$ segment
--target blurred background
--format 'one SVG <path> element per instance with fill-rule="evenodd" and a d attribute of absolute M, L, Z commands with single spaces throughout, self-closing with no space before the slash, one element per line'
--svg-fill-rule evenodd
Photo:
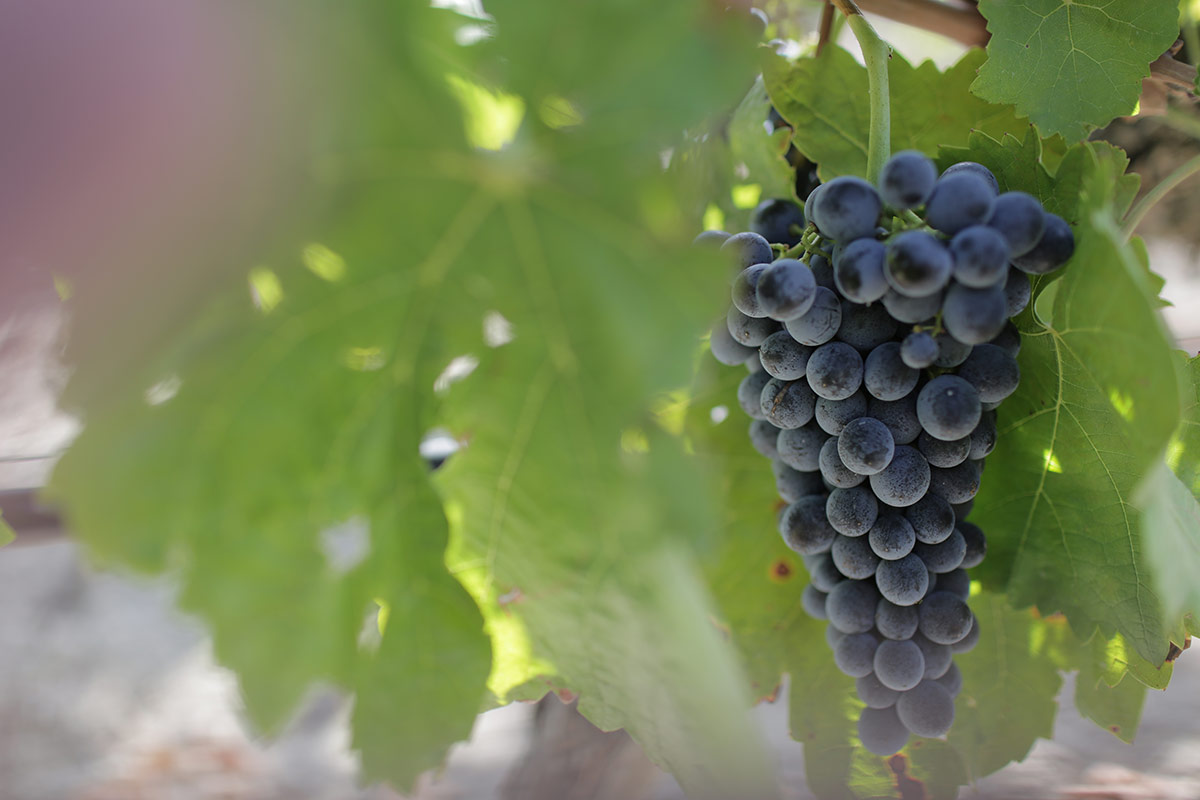
<path fill-rule="evenodd" d="M 20 536 L 0 556 L 0 800 L 274 799 L 398 798 L 387 788 L 361 786 L 347 728 L 350 701 L 332 689 L 316 687 L 285 732 L 273 741 L 258 740 L 242 719 L 236 679 L 215 663 L 203 625 L 174 611 L 172 582 L 93 571 L 54 511 L 39 504 L 35 494 L 79 426 L 55 404 L 64 381 L 61 296 L 80 287 L 126 294 L 138 303 L 137 269 L 179 269 L 179 254 L 211 266 L 231 264 L 272 221 L 308 200 L 290 194 L 295 122 L 306 116 L 308 94 L 322 79 L 302 53 L 293 52 L 289 18 L 266 4 L 113 0 L 103 3 L 0 1 L 0 339 L 0 507 Z M 519 704 L 480 715 L 470 742 L 455 747 L 443 772 L 424 777 L 416 798 L 681 798 L 680 788 L 621 733 L 602 734 L 553 695 L 535 705 Z M 1024 763 L 1010 766 L 963 793 L 986 797 L 1198 798 L 1200 789 L 1200 667 L 1190 651 L 1177 660 L 1171 690 L 1148 697 L 1136 743 L 1128 747 L 1074 712 L 1068 679 L 1053 741 L 1040 741 Z M 1142 226 L 1155 270 L 1166 279 L 1166 321 L 1184 350 L 1200 348 L 1200 211 L 1196 183 L 1188 183 L 1157 206 Z M 1200 151 L 1197 141 L 1157 118 L 1119 120 L 1100 134 L 1127 149 L 1148 186 Z M 806 798 L 801 747 L 787 736 L 785 700 L 755 710 L 775 749 L 787 797 Z M 915 62 L 929 56 L 943 65 L 958 58 L 961 42 L 876 19 L 881 32 Z M 797 31 L 816 31 L 819 7 L 789 5 L 789 24 Z"/>

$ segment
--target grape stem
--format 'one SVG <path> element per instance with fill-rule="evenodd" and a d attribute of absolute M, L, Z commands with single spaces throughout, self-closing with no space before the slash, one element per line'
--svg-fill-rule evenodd
<path fill-rule="evenodd" d="M 1152 207 L 1158 203 L 1165 195 L 1181 183 L 1196 173 L 1200 171 L 1200 154 L 1190 159 L 1179 166 L 1142 197 L 1125 218 L 1123 229 L 1124 234 L 1127 239 L 1132 236 L 1135 230 Z"/>
<path fill-rule="evenodd" d="M 881 170 L 890 155 L 890 96 L 888 70 L 891 49 L 878 35 L 853 0 L 830 0 L 833 5 L 847 17 L 849 25 L 859 44 L 868 73 L 870 105 L 870 130 L 867 154 L 868 158 L 866 179 L 873 184 L 877 182 Z"/>

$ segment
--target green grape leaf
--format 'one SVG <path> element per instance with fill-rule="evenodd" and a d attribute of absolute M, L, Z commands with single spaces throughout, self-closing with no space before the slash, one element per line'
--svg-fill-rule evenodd
<path fill-rule="evenodd" d="M 870 111 L 866 70 L 847 51 L 832 45 L 819 56 L 791 61 L 773 54 L 768 56 L 762 73 L 771 102 L 794 129 L 794 145 L 811 161 L 818 164 L 823 181 L 839 175 L 865 175 Z M 891 150 L 916 149 L 935 156 L 939 146 L 965 145 L 972 130 L 998 137 L 1006 133 L 1023 133 L 1029 125 L 1017 119 L 1010 106 L 992 105 L 968 94 L 967 89 L 984 59 L 982 51 L 972 50 L 944 73 L 929 61 L 915 67 L 894 53 L 889 63 L 891 106 L 898 111 L 892 115 Z"/>
<path fill-rule="evenodd" d="M 1173 469 L 1185 486 L 1194 494 L 1200 494 L 1200 357 L 1189 358 L 1181 371 L 1180 379 L 1186 388 L 1186 393 L 1180 426 L 1177 432 L 1168 457 Z"/>
<path fill-rule="evenodd" d="M 970 89 L 978 96 L 993 103 L 1012 104 L 1047 134 L 1059 133 L 1070 140 L 1084 139 L 1091 128 L 1105 125 L 1117 116 L 1132 113 L 1140 95 L 1142 79 L 1149 76 L 1149 63 L 1162 55 L 1178 36 L 1178 7 L 1174 0 L 998 0 L 980 0 L 979 9 L 988 22 L 987 57 Z"/>
<path fill-rule="evenodd" d="M 771 104 L 760 76 L 735 111 L 728 125 L 729 146 L 735 164 L 744 165 L 746 172 L 744 182 L 760 184 L 763 198 L 793 198 L 795 190 L 795 173 L 784 157 L 791 139 L 790 131 L 782 128 L 768 133 L 766 126 L 767 115 Z"/>
<path fill-rule="evenodd" d="M 147 291 L 189 286 L 197 311 L 146 338 L 146 358 L 89 360 L 70 391 L 87 425 L 54 474 L 53 490 L 98 561 L 180 574 L 183 606 L 210 622 L 219 658 L 237 671 L 253 720 L 276 730 L 312 681 L 333 681 L 358 694 L 353 729 L 367 775 L 406 786 L 468 732 L 478 710 L 493 702 L 537 696 L 551 687 L 580 694 L 580 710 L 603 728 L 624 727 L 697 797 L 773 797 L 776 791 L 735 659 L 711 622 L 692 550 L 710 540 L 715 516 L 704 476 L 673 441 L 650 430 L 655 393 L 686 380 L 688 362 L 728 283 L 722 263 L 686 248 L 694 232 L 660 168 L 659 152 L 678 131 L 745 88 L 755 53 L 734 26 L 710 26 L 705 8 L 676 0 L 591 6 L 495 2 L 495 34 L 465 58 L 446 58 L 455 29 L 442 10 L 383 2 L 310 19 L 321 38 L 307 53 L 327 76 L 304 98 L 319 125 L 294 137 L 312 150 L 294 176 L 298 195 L 322 198 L 239 269 L 251 286 L 160 270 L 146 278 Z M 78 357 L 102 352 L 111 312 L 100 293 L 82 292 Z M 465 445 L 432 479 L 418 445 L 438 425 Z M 549 30 L 589 30 L 579 47 L 544 47 Z M 145 320 L 143 308 L 121 308 L 130 329 Z M 480 76 L 505 75 L 499 95 Z"/>
<path fill-rule="evenodd" d="M 1200 568 L 1200 506 L 1193 491 L 1164 464 L 1159 464 L 1148 478 L 1138 499 L 1143 512 L 1142 525 L 1148 533 L 1146 540 L 1147 557 L 1154 569 L 1158 589 L 1168 614 L 1174 617 L 1181 613 L 1200 611 L 1200 589 L 1195 578 L 1196 570 Z"/>
<path fill-rule="evenodd" d="M 1015 604 L 1036 604 L 1044 613 L 1062 609 L 1085 640 L 1097 626 L 1108 635 L 1119 631 L 1143 658 L 1160 665 L 1167 653 L 1170 626 L 1166 625 L 1136 501 L 1137 487 L 1159 459 L 1179 417 L 1179 399 L 1170 339 L 1157 312 L 1159 301 L 1141 249 L 1126 246 L 1111 214 L 1129 193 L 1119 171 L 1123 164 L 1107 149 L 1081 145 L 1066 153 L 1058 170 L 1069 180 L 1061 185 L 1046 183 L 1042 167 L 1027 155 L 1007 161 L 991 158 L 999 147 L 1013 155 L 1023 152 L 976 136 L 969 154 L 994 170 L 1004 186 L 1029 190 L 1076 224 L 1076 256 L 1059 274 L 1036 282 L 1034 308 L 1022 316 L 1021 387 L 1000 409 L 998 443 L 972 517 L 989 532 L 989 557 L 980 571 L 991 586 L 1006 587 Z M 1072 214 L 1071 192 L 1080 198 Z"/>

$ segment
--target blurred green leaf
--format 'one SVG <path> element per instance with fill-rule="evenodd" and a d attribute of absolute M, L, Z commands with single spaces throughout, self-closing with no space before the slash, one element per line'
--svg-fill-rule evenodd
<path fill-rule="evenodd" d="M 1116 116 L 1132 113 L 1141 92 L 1141 80 L 1149 75 L 1149 63 L 1164 53 L 1179 35 L 1178 8 L 1175 0 L 1029 0 L 1017 3 L 1000 0 L 980 0 L 979 9 L 988 22 L 987 58 L 970 90 L 990 102 L 1012 104 L 1046 133 L 1060 133 L 1069 140 L 1084 139 L 1091 128 L 1107 125 Z"/>

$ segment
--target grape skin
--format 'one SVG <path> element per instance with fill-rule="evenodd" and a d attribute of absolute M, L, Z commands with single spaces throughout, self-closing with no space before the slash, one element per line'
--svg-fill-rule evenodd
<path fill-rule="evenodd" d="M 1029 274 L 1046 274 L 1055 270 L 1064 265 L 1074 254 L 1075 245 L 1074 236 L 1069 225 L 1059 216 L 1046 212 L 1044 216 L 1045 228 L 1042 236 L 1037 245 L 1027 253 L 1014 259 L 1013 264 L 1019 269 Z"/>
<path fill-rule="evenodd" d="M 918 629 L 919 615 L 916 606 L 903 606 L 897 605 L 885 598 L 881 598 L 877 606 L 875 619 L 877 631 L 887 639 L 902 640 L 911 639 Z"/>
<path fill-rule="evenodd" d="M 1010 191 L 999 195 L 996 199 L 987 225 L 1001 234 L 1009 245 L 1013 257 L 1019 257 L 1026 254 L 1038 244 L 1044 232 L 1046 224 L 1044 211 L 1037 199 L 1026 193 L 1017 191 Z"/>
<path fill-rule="evenodd" d="M 792 550 L 802 555 L 813 555 L 828 552 L 838 534 L 829 526 L 824 513 L 825 499 L 824 495 L 813 495 L 804 497 L 786 507 L 780 517 L 779 529 L 785 543 Z"/>
<path fill-rule="evenodd" d="M 893 458 L 885 469 L 869 477 L 870 486 L 880 501 L 894 507 L 906 507 L 918 502 L 929 488 L 930 482 L 930 467 L 923 457 L 914 447 L 896 446 Z"/>
<path fill-rule="evenodd" d="M 836 338 L 860 351 L 868 351 L 892 339 L 899 328 L 897 321 L 890 316 L 886 308 L 876 304 L 864 306 L 845 300 L 842 304 L 842 323 Z"/>
<path fill-rule="evenodd" d="M 986 288 L 1001 282 L 1008 273 L 1011 254 L 1008 242 L 1002 234 L 993 228 L 982 225 L 973 225 L 962 230 L 953 237 L 949 245 L 950 251 L 954 258 L 953 276 L 958 283 L 974 288 Z"/>
<path fill-rule="evenodd" d="M 895 708 L 900 722 L 913 734 L 926 738 L 934 738 L 942 736 L 949 731 L 954 719 L 954 701 L 948 689 L 935 681 L 923 681 L 916 687 L 904 693 L 898 698 Z"/>
<path fill-rule="evenodd" d="M 856 487 L 863 483 L 867 478 L 848 469 L 842 461 L 838 452 L 838 442 L 837 437 L 830 437 L 822 446 L 819 458 L 819 468 L 823 478 L 836 488 L 847 489 Z"/>
<path fill-rule="evenodd" d="M 769 265 L 765 263 L 758 263 L 750 266 L 739 273 L 734 280 L 731 290 L 732 301 L 735 308 L 747 316 L 755 318 L 766 318 L 767 314 L 759 305 L 757 297 L 757 284 Z"/>
<path fill-rule="evenodd" d="M 798 428 L 808 424 L 814 417 L 816 397 L 806 382 L 802 380 L 790 381 L 783 381 L 773 377 L 764 387 L 760 399 L 762 412 L 766 419 L 777 427 L 784 429 Z"/>
<path fill-rule="evenodd" d="M 924 667 L 923 678 L 932 679 L 938 678 L 945 674 L 952 662 L 953 654 L 949 646 L 934 643 L 920 633 L 916 633 L 911 640 L 923 655 Z"/>
<path fill-rule="evenodd" d="M 935 681 L 943 686 L 953 697 L 958 695 L 962 687 L 962 674 L 958 667 L 952 661 L 949 668 L 945 674 Z"/>
<path fill-rule="evenodd" d="M 880 192 L 883 202 L 897 210 L 916 208 L 924 204 L 933 190 L 938 177 L 936 167 L 930 159 L 919 151 L 908 150 L 896 153 L 886 162 L 880 174 Z"/>
<path fill-rule="evenodd" d="M 816 395 L 832 400 L 842 400 L 854 394 L 862 384 L 863 368 L 863 359 L 853 347 L 843 342 L 829 342 L 818 347 L 810 357 L 806 370 L 808 384 Z"/>
<path fill-rule="evenodd" d="M 953 654 L 961 654 L 969 652 L 978 644 L 980 636 L 980 631 L 977 618 L 972 615 L 972 622 L 970 630 L 964 638 L 948 646 Z"/>
<path fill-rule="evenodd" d="M 871 673 L 856 679 L 856 692 L 861 700 L 870 708 L 879 709 L 892 707 L 899 696 L 899 692 L 884 685 L 875 674 Z"/>
<path fill-rule="evenodd" d="M 938 358 L 934 362 L 936 367 L 947 368 L 957 367 L 965 361 L 973 349 L 972 345 L 961 342 L 946 332 L 941 332 L 934 337 L 938 344 L 939 350 Z"/>
<path fill-rule="evenodd" d="M 916 409 L 918 394 L 914 392 L 898 401 L 883 401 L 873 398 L 868 401 L 868 415 L 884 423 L 888 428 L 896 445 L 909 445 L 917 439 L 922 429 Z"/>
<path fill-rule="evenodd" d="M 713 250 L 719 249 L 722 244 L 732 235 L 728 232 L 720 230 L 706 230 L 697 235 L 691 244 L 699 249 Z"/>
<path fill-rule="evenodd" d="M 914 551 L 922 560 L 930 571 L 939 574 L 951 572 L 960 567 L 966 550 L 965 540 L 960 530 L 956 527 L 946 539 L 936 544 L 929 544 L 918 542 L 914 547 Z"/>
<path fill-rule="evenodd" d="M 819 253 L 812 253 L 809 258 L 809 265 L 818 286 L 832 290 L 836 290 L 836 281 L 833 267 L 829 260 Z"/>
<path fill-rule="evenodd" d="M 849 397 L 841 400 L 832 400 L 821 397 L 817 399 L 815 407 L 815 418 L 818 425 L 826 432 L 835 436 L 840 435 L 847 423 L 867 414 L 868 399 L 866 394 L 860 390 Z"/>
<path fill-rule="evenodd" d="M 824 184 L 816 201 L 817 224 L 823 234 L 838 241 L 849 241 L 871 235 L 874 231 L 883 205 L 875 188 L 863 179 L 851 176 L 841 176 Z"/>
<path fill-rule="evenodd" d="M 779 259 L 771 264 L 762 274 L 757 283 L 756 292 L 759 308 L 773 319 L 784 322 L 800 317 L 810 309 L 816 297 L 816 282 L 808 266 L 794 259 Z"/>
<path fill-rule="evenodd" d="M 713 327 L 710 338 L 710 349 L 714 357 L 721 363 L 727 366 L 734 366 L 742 364 L 757 354 L 755 350 L 736 341 L 730 333 L 727 324 L 723 321 Z"/>
<path fill-rule="evenodd" d="M 788 333 L 799 343 L 811 347 L 821 345 L 833 339 L 841 324 L 842 309 L 841 302 L 833 291 L 822 287 L 817 287 L 815 297 L 810 307 L 802 316 L 789 320 L 785 324 Z"/>
<path fill-rule="evenodd" d="M 811 422 L 800 428 L 782 430 L 778 437 L 776 447 L 780 461 L 801 472 L 817 472 L 819 468 L 819 457 L 821 448 L 828 435 Z"/>
<path fill-rule="evenodd" d="M 999 194 L 999 185 L 997 180 L 993 173 L 986 167 L 976 162 L 966 161 L 957 163 L 947 168 L 942 174 L 943 177 L 961 172 L 967 172 L 975 174 L 984 179 L 987 184 L 991 187 L 993 193 Z"/>
<path fill-rule="evenodd" d="M 822 620 L 827 619 L 825 608 L 826 600 L 826 594 L 817 590 L 814 585 L 809 584 L 802 593 L 801 600 L 802 607 L 813 619 Z"/>
<path fill-rule="evenodd" d="M 746 414 L 754 419 L 765 419 L 765 415 L 761 409 L 761 399 L 762 391 L 766 384 L 771 379 L 770 375 L 763 371 L 757 371 L 746 376 L 739 385 L 737 395 L 739 405 Z"/>
<path fill-rule="evenodd" d="M 914 369 L 924 369 L 934 364 L 938 354 L 938 346 L 935 340 L 928 332 L 917 331 L 907 335 L 900 345 L 900 357 L 905 364 Z"/>
<path fill-rule="evenodd" d="M 834 540 L 831 550 L 831 554 L 835 565 L 839 571 L 848 578 L 858 580 L 864 580 L 873 577 L 880 560 L 879 556 L 874 553 L 866 537 L 849 537 L 840 535 Z"/>
<path fill-rule="evenodd" d="M 883 244 L 873 239 L 857 239 L 843 249 L 834 264 L 834 279 L 837 290 L 846 298 L 856 303 L 862 304 L 871 303 L 883 297 L 889 287 L 884 274 L 884 265 L 886 250 Z"/>
<path fill-rule="evenodd" d="M 917 398 L 916 411 L 921 427 L 933 437 L 945 441 L 953 441 L 969 436 L 979 421 L 982 412 L 978 391 L 963 378 L 953 375 L 939 375 L 922 388 Z"/>
<path fill-rule="evenodd" d="M 960 566 L 961 568 L 939 575 L 938 579 L 939 589 L 954 594 L 964 601 L 968 599 L 970 592 L 970 580 L 967 571 Z"/>
<path fill-rule="evenodd" d="M 972 385 L 978 393 L 981 402 L 998 403 L 1010 396 L 1017 389 L 1020 379 L 1020 371 L 1016 359 L 996 344 L 981 344 L 976 346 L 958 370 L 958 376 Z"/>
<path fill-rule="evenodd" d="M 798 471 L 777 458 L 772 461 L 772 467 L 776 480 L 776 486 L 778 493 L 782 499 L 789 503 L 797 502 L 803 497 L 811 495 L 823 495 L 825 491 L 823 482 L 819 473 Z"/>
<path fill-rule="evenodd" d="M 974 224 L 984 223 L 992 213 L 996 192 L 983 178 L 972 172 L 963 171 L 944 175 L 938 180 L 926 205 L 925 221 L 932 227 L 944 233 L 952 235 Z"/>
<path fill-rule="evenodd" d="M 916 542 L 915 531 L 906 518 L 894 512 L 886 512 L 878 516 L 867 537 L 872 551 L 879 559 L 892 561 L 905 557 L 912 551 Z"/>
<path fill-rule="evenodd" d="M 786 244 L 791 247 L 799 243 L 805 224 L 803 210 L 792 201 L 780 198 L 763 200 L 754 209 L 750 218 L 750 230 L 760 235 L 770 242 Z M 795 233 L 792 229 L 793 224 L 798 229 Z"/>
<path fill-rule="evenodd" d="M 933 318 L 941 309 L 943 297 L 943 293 L 937 292 L 927 296 L 918 298 L 907 297 L 897 292 L 893 289 L 889 289 L 882 299 L 882 303 L 887 312 L 898 321 L 909 324 L 917 324 Z"/>
<path fill-rule="evenodd" d="M 981 461 L 989 455 L 994 450 L 997 440 L 996 411 L 983 411 L 980 422 L 970 436 L 970 447 L 969 458 L 974 461 Z"/>
<path fill-rule="evenodd" d="M 934 294 L 947 285 L 953 270 L 953 260 L 948 249 L 937 239 L 924 231 L 908 231 L 895 236 L 888 242 L 885 274 L 888 284 L 898 293 L 907 297 L 921 298 Z"/>
<path fill-rule="evenodd" d="M 943 315 L 942 320 L 947 332 L 957 340 L 965 344 L 978 345 L 989 341 L 999 334 L 1007 321 L 1007 298 L 1003 286 L 998 285 L 980 289 L 971 288 L 955 283 L 947 290 L 942 309 Z"/>
<path fill-rule="evenodd" d="M 879 756 L 890 756 L 903 748 L 909 737 L 909 731 L 901 722 L 894 706 L 880 709 L 866 708 L 861 712 L 858 724 L 859 739 L 867 750 Z"/>
<path fill-rule="evenodd" d="M 894 440 L 887 426 L 872 417 L 864 416 L 851 421 L 844 428 L 838 439 L 838 453 L 842 463 L 849 469 L 857 474 L 870 476 L 880 472 L 888 466 L 894 456 L 895 449 Z"/>
<path fill-rule="evenodd" d="M 868 633 L 849 634 L 838 642 L 834 649 L 834 658 L 836 666 L 845 674 L 854 678 L 862 677 L 871 673 L 875 654 L 878 645 L 876 639 Z"/>
<path fill-rule="evenodd" d="M 937 544 L 944 541 L 953 534 L 956 522 L 954 510 L 948 502 L 935 494 L 927 493 L 923 498 L 905 510 L 905 515 L 914 531 L 917 541 L 926 544 Z"/>
<path fill-rule="evenodd" d="M 922 431 L 917 441 L 918 448 L 933 468 L 948 468 L 956 466 L 967 460 L 970 454 L 972 444 L 970 436 L 948 441 L 944 441 L 931 436 L 926 431 Z"/>
<path fill-rule="evenodd" d="M 800 344 L 786 331 L 777 331 L 766 338 L 759 349 L 759 360 L 763 370 L 772 377 L 787 381 L 800 379 L 804 377 L 808 360 L 811 355 L 813 348 Z"/>
<path fill-rule="evenodd" d="M 844 579 L 837 569 L 830 555 L 822 554 L 812 558 L 808 568 L 812 585 L 822 592 L 826 593 L 830 591 Z"/>
<path fill-rule="evenodd" d="M 930 492 L 943 498 L 952 504 L 966 502 L 974 498 L 980 488 L 982 472 L 980 462 L 968 460 L 955 467 L 945 469 L 935 468 L 931 470 Z"/>
<path fill-rule="evenodd" d="M 916 386 L 919 376 L 917 370 L 907 365 L 901 358 L 901 344 L 894 342 L 886 342 L 873 349 L 864 361 L 864 372 L 863 385 L 871 396 L 887 401 L 898 400 L 908 395 Z"/>
<path fill-rule="evenodd" d="M 865 633 L 871 630 L 874 624 L 874 614 L 879 595 L 873 582 L 862 580 L 846 580 L 836 586 L 828 595 L 826 602 L 826 612 L 832 625 L 847 634 Z"/>
<path fill-rule="evenodd" d="M 731 236 L 721 245 L 720 250 L 724 252 L 739 272 L 755 264 L 770 264 L 774 257 L 774 253 L 768 241 L 760 235 L 752 232 L 743 232 Z"/>
<path fill-rule="evenodd" d="M 1010 267 L 1004 287 L 1007 314 L 1010 318 L 1018 315 L 1027 307 L 1031 297 L 1031 285 L 1028 276 L 1015 267 Z"/>
<path fill-rule="evenodd" d="M 873 667 L 875 675 L 884 686 L 902 692 L 912 689 L 919 684 L 924 676 L 925 662 L 921 649 L 912 641 L 900 641 L 887 639 L 877 645 L 874 652 Z"/>
<path fill-rule="evenodd" d="M 773 459 L 778 458 L 778 452 L 776 448 L 777 437 L 780 430 L 765 419 L 751 421 L 749 428 L 749 437 L 753 446 L 759 453 L 768 458 Z"/>
<path fill-rule="evenodd" d="M 912 606 L 920 602 L 925 595 L 929 586 L 929 572 L 920 557 L 913 553 L 895 561 L 882 561 L 876 571 L 875 579 L 879 592 L 893 604 L 901 606 Z"/>
<path fill-rule="evenodd" d="M 862 536 L 870 531 L 878 517 L 878 503 L 872 492 L 866 487 L 859 486 L 846 489 L 836 488 L 830 493 L 826 502 L 826 514 L 832 527 L 842 535 L 850 537 Z"/>
<path fill-rule="evenodd" d="M 982 529 L 970 522 L 964 522 L 959 525 L 959 530 L 965 542 L 965 551 L 961 564 L 962 568 L 972 568 L 978 566 L 983 560 L 986 554 L 986 537 Z"/>
<path fill-rule="evenodd" d="M 967 637 L 975 618 L 966 603 L 956 595 L 943 591 L 936 591 L 929 594 L 919 606 L 919 632 L 935 644 L 952 645 Z"/>
<path fill-rule="evenodd" d="M 771 319 L 749 317 L 741 312 L 735 307 L 731 307 L 727 315 L 727 326 L 732 337 L 740 343 L 749 347 L 759 347 L 767 337 L 778 331 L 778 324 Z"/>

